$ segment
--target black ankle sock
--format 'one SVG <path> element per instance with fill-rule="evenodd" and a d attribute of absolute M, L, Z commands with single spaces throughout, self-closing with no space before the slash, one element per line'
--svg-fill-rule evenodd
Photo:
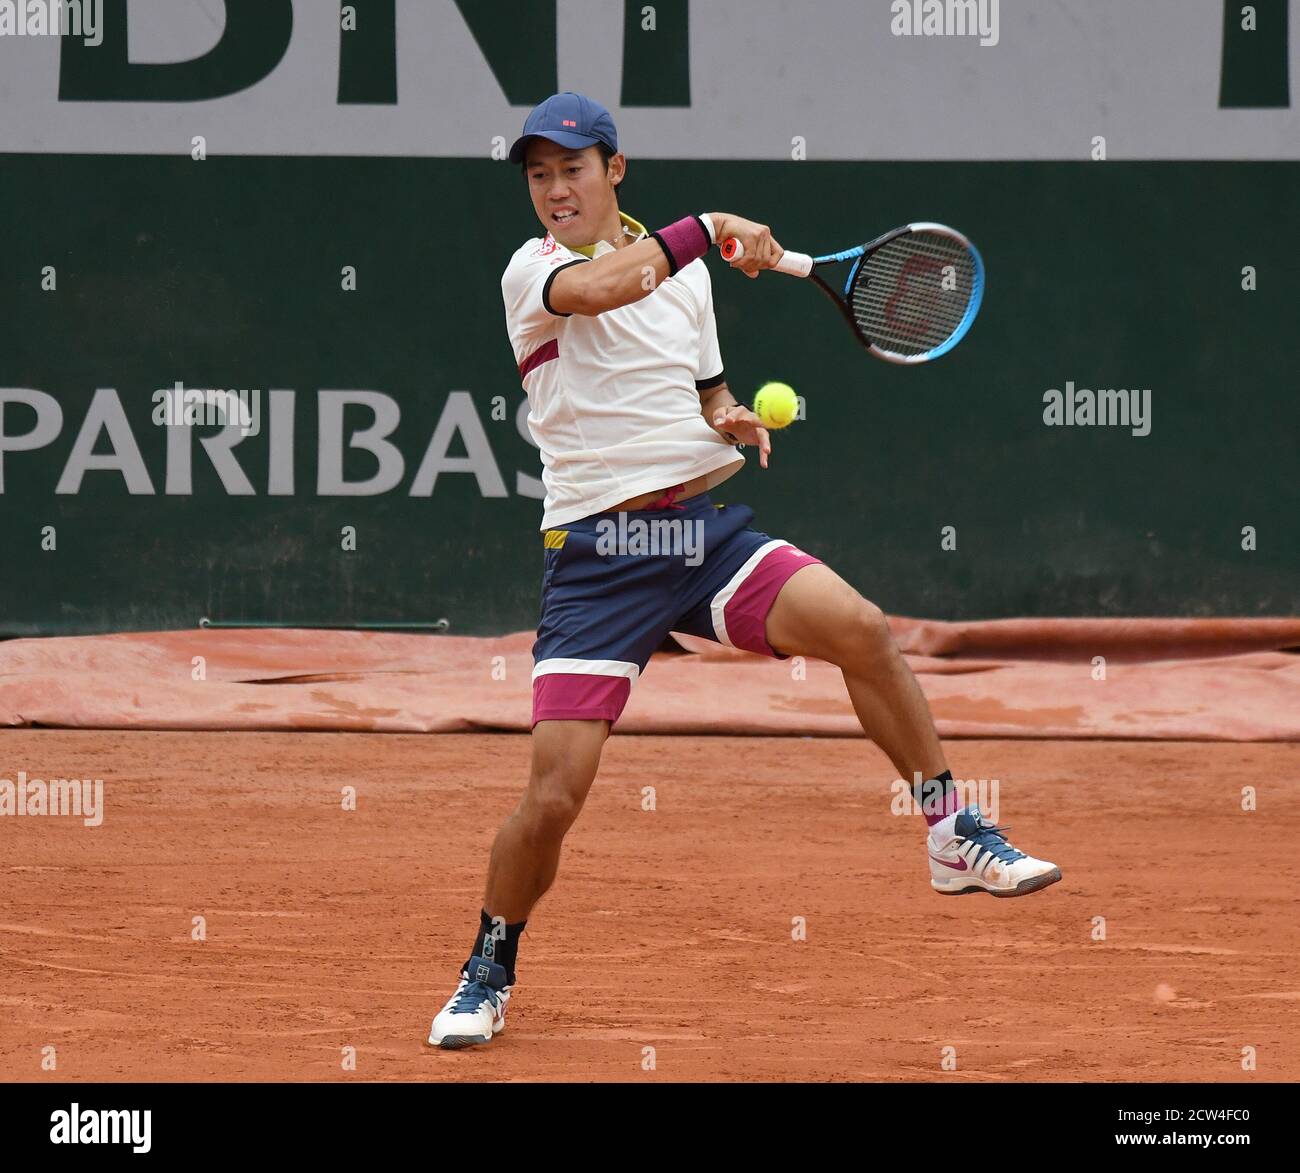
<path fill-rule="evenodd" d="M 521 922 L 511 925 L 495 922 L 485 909 L 480 913 L 480 927 L 470 956 L 481 956 L 502 966 L 506 971 L 508 984 L 513 985 L 516 978 L 515 969 L 519 940 L 527 922 Z"/>
<path fill-rule="evenodd" d="M 933 779 L 911 784 L 913 796 L 923 814 L 938 814 L 947 808 L 947 796 L 956 789 L 950 770 L 945 770 Z"/>

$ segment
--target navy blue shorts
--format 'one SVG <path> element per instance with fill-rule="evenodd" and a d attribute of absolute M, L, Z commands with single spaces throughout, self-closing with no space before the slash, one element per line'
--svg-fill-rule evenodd
<path fill-rule="evenodd" d="M 706 492 L 670 508 L 598 513 L 544 533 L 544 566 L 540 621 L 534 646 L 532 722 L 562 719 L 619 719 L 633 684 L 671 630 L 782 659 L 766 642 L 765 620 L 780 589 L 796 570 L 821 561 L 786 542 L 749 528 L 754 513 L 747 505 L 715 505 Z"/>

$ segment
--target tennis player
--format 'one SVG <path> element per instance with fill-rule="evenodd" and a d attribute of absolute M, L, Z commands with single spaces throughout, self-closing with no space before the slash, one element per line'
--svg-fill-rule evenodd
<path fill-rule="evenodd" d="M 783 251 L 766 226 L 723 211 L 688 215 L 651 233 L 620 209 L 619 189 L 627 170 L 610 113 L 588 96 L 561 92 L 533 109 L 509 158 L 521 166 L 542 233 L 516 250 L 501 278 L 507 328 L 529 404 L 529 428 L 542 453 L 544 491 L 542 611 L 534 649 L 531 774 L 526 792 L 494 839 L 479 925 L 456 991 L 434 1019 L 428 1042 L 448 1049 L 489 1042 L 501 1029 L 515 982 L 518 946 L 527 918 L 556 876 L 562 841 L 583 806 L 609 735 L 638 677 L 670 631 L 686 632 L 763 655 L 816 657 L 839 666 L 860 724 L 912 786 L 927 822 L 931 886 L 943 895 L 981 891 L 1006 897 L 1029 894 L 1061 879 L 1056 865 L 1021 853 L 974 805 L 962 809 L 925 698 L 891 636 L 884 614 L 821 561 L 787 542 L 750 528 L 751 508 L 713 503 L 708 492 L 743 466 L 742 444 L 757 449 L 760 467 L 769 467 L 769 432 L 728 390 L 717 336 L 709 271 L 702 259 L 712 244 L 736 236 L 745 250 L 734 266 L 751 278 L 774 265 Z M 611 534 L 628 531 L 629 518 L 651 524 L 682 547 L 648 553 L 610 547 Z"/>

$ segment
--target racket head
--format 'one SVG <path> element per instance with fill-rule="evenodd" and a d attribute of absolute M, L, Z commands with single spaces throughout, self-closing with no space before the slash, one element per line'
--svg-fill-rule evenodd
<path fill-rule="evenodd" d="M 971 241 L 955 229 L 934 222 L 917 222 L 892 231 L 863 248 L 845 282 L 843 297 L 859 336 L 872 354 L 887 362 L 911 365 L 935 360 L 956 346 L 971 328 L 982 303 L 985 281 L 983 259 Z"/>

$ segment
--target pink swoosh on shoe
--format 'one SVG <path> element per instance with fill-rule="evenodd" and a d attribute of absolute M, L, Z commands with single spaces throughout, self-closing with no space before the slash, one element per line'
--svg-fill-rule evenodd
<path fill-rule="evenodd" d="M 930 857 L 933 861 L 956 870 L 968 870 L 967 865 L 964 859 L 955 864 L 942 860 L 930 855 Z"/>

